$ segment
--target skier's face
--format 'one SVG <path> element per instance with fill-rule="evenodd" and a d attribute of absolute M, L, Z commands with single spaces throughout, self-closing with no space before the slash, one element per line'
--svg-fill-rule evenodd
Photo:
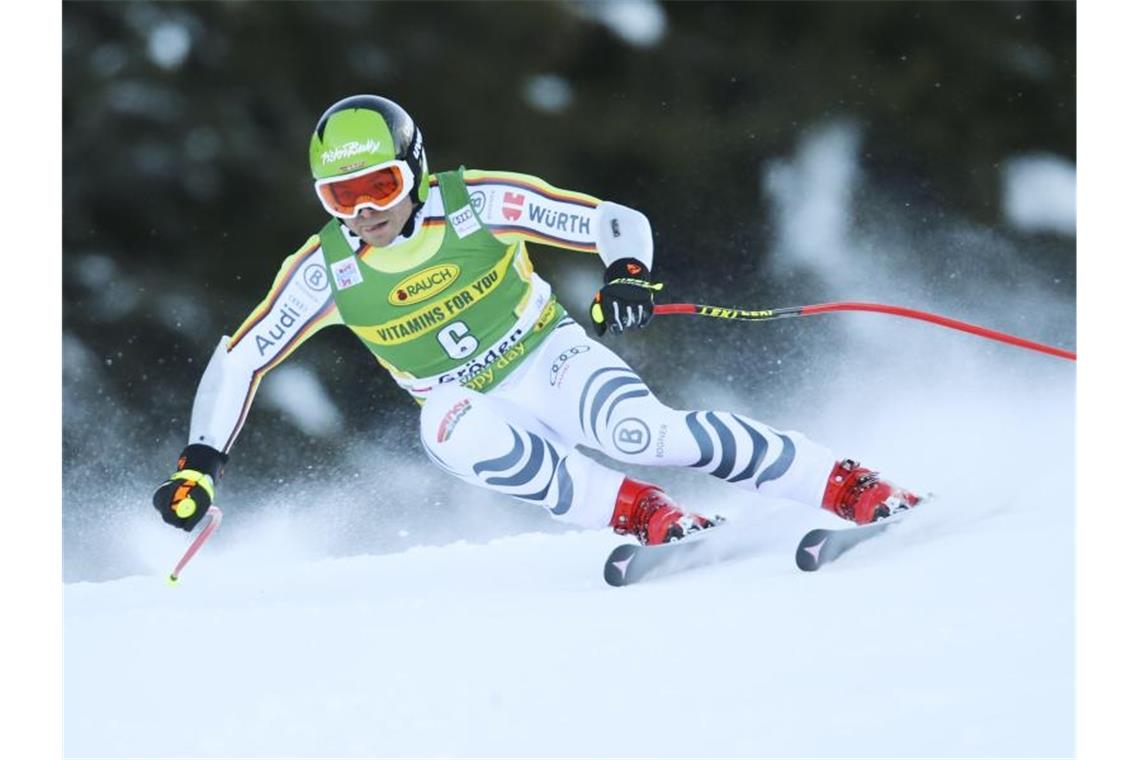
<path fill-rule="evenodd" d="M 369 245 L 376 247 L 387 246 L 398 236 L 412 213 L 413 203 L 409 194 L 392 208 L 382 211 L 366 207 L 361 209 L 355 217 L 343 220 L 351 231 Z"/>

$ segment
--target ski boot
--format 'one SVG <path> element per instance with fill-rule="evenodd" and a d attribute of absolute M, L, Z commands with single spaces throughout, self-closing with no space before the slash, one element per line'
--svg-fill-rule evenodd
<path fill-rule="evenodd" d="M 898 512 L 912 508 L 922 501 L 921 497 L 881 479 L 878 473 L 861 466 L 854 460 L 846 459 L 836 463 L 828 479 L 822 502 L 822 507 L 845 519 L 861 525 L 888 517 Z"/>
<path fill-rule="evenodd" d="M 716 516 L 710 519 L 695 513 L 684 512 L 676 503 L 657 486 L 632 479 L 627 477 L 620 487 L 610 524 L 616 534 L 634 534 L 643 545 L 654 545 L 680 540 L 691 534 L 714 526 L 723 522 L 723 518 Z"/>

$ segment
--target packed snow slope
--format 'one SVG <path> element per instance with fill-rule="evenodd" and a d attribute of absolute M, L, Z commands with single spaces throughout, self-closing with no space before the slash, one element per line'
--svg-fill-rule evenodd
<path fill-rule="evenodd" d="M 187 539 L 157 525 L 147 540 L 154 573 L 107 582 L 68 584 L 65 591 L 65 749 L 68 756 L 640 756 L 1065 756 L 1073 753 L 1073 367 L 1068 362 L 985 346 L 981 365 L 948 350 L 978 339 L 938 335 L 949 362 L 943 373 L 866 373 L 812 414 L 820 436 L 939 498 L 921 513 L 814 575 L 795 569 L 793 547 L 806 529 L 839 521 L 802 505 L 761 501 L 702 477 L 699 489 L 680 489 L 695 507 L 725 513 L 754 551 L 741 558 L 617 590 L 603 584 L 602 561 L 621 539 L 603 531 L 528 533 L 491 541 L 416 548 L 390 555 L 314 559 L 299 551 L 304 530 L 284 524 L 264 525 L 207 546 L 174 589 L 162 581 Z"/>
<path fill-rule="evenodd" d="M 920 323 L 872 314 L 845 314 L 751 326 L 663 317 L 650 328 L 671 335 L 671 352 L 647 352 L 637 335 L 612 343 L 658 388 L 662 380 L 691 376 L 691 386 L 661 397 L 679 408 L 721 408 L 803 433 L 935 499 L 886 533 L 813 575 L 796 570 L 793 551 L 805 530 L 841 521 L 809 505 L 765 501 L 694 471 L 637 469 L 693 508 L 728 516 L 734 547 L 749 550 L 725 562 L 615 590 L 602 582 L 603 559 L 622 539 L 604 531 L 570 531 L 527 506 L 452 481 L 416 455 L 413 430 L 344 453 L 351 460 L 386 463 L 381 488 L 343 477 L 307 490 L 267 477 L 262 505 L 225 492 L 226 522 L 173 589 L 163 580 L 189 539 L 161 524 L 145 501 L 152 483 L 122 482 L 121 515 L 75 523 L 68 537 L 70 582 L 65 587 L 65 754 L 94 757 L 627 756 L 1060 757 L 1074 752 L 1074 364 Z M 808 135 L 795 158 L 772 166 L 763 185 L 779 220 L 766 276 L 823 300 L 869 300 L 921 308 L 1073 348 L 1072 267 L 1051 271 L 1037 240 L 1010 239 L 868 191 L 858 174 L 858 133 L 842 125 Z M 556 284 L 582 304 L 597 283 L 593 274 L 577 294 L 572 280 Z M 733 283 L 745 306 L 761 284 Z"/>

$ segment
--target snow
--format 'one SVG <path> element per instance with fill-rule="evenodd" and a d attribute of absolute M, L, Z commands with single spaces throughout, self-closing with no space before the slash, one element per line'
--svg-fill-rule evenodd
<path fill-rule="evenodd" d="M 424 466 L 401 468 L 377 490 L 352 480 L 289 495 L 307 510 L 234 511 L 173 589 L 163 581 L 189 539 L 136 509 L 116 523 L 116 540 L 142 574 L 104 582 L 69 582 L 64 589 L 64 735 L 66 755 L 90 757 L 607 756 L 1057 757 L 1074 752 L 1074 365 L 921 323 L 854 313 L 824 323 L 799 322 L 801 339 L 776 376 L 696 379 L 681 403 L 725 407 L 801 431 L 936 499 L 900 525 L 813 575 L 796 570 L 793 553 L 804 531 L 842 523 L 818 509 L 755 497 L 693 472 L 657 471 L 651 475 L 694 509 L 724 514 L 749 553 L 718 564 L 616 590 L 603 584 L 602 561 L 622 539 L 606 531 L 569 531 L 549 520 L 511 536 L 498 514 L 531 515 L 527 507 L 461 485 Z M 983 267 L 929 285 L 915 267 L 891 265 L 916 247 L 905 231 L 851 224 L 856 135 L 839 127 L 814 130 L 786 166 L 786 194 L 770 186 L 782 234 L 772 254 L 843 294 L 863 294 L 1001 327 L 1022 314 L 1035 340 L 1059 334 L 1072 346 L 1073 303 L 1039 282 L 1022 281 L 1014 291 Z M 363 539 L 352 557 L 331 545 L 345 525 L 372 527 L 367 508 L 395 496 L 405 513 L 380 528 L 403 539 L 383 554 Z M 999 269 L 1008 250 L 981 233 L 956 231 L 947 237 Z M 349 459 L 412 454 L 392 446 L 348 452 Z M 763 346 L 763 335 L 741 330 L 737 351 Z M 699 351 L 677 358 L 685 367 L 710 358 Z M 808 214 L 794 197 L 826 203 Z M 470 540 L 416 547 L 445 535 Z"/>
<path fill-rule="evenodd" d="M 569 7 L 584 17 L 601 23 L 626 43 L 635 47 L 647 48 L 656 45 L 666 33 L 668 24 L 664 10 L 656 0 L 610 0 L 606 2 L 595 2 L 587 0 L 572 3 Z"/>
<path fill-rule="evenodd" d="M 1035 154 L 1009 159 L 1003 167 L 1003 208 L 1008 221 L 1017 229 L 1027 232 L 1047 232 L 1071 236 L 1076 235 L 1076 167 L 1072 162 L 1059 156 L 1047 154 Z"/>
<path fill-rule="evenodd" d="M 800 140 L 794 158 L 771 161 L 763 177 L 764 190 L 775 207 L 778 228 L 776 250 L 799 264 L 815 266 L 825 277 L 837 271 L 834 265 L 844 250 L 852 216 L 851 204 L 859 174 L 857 156 L 860 140 L 857 129 L 846 123 L 828 123 L 807 131 Z"/>
<path fill-rule="evenodd" d="M 169 70 L 178 69 L 185 61 L 191 50 L 192 42 L 189 30 L 182 24 L 168 20 L 157 25 L 150 31 L 148 42 L 148 53 L 152 61 L 162 68 Z"/>
<path fill-rule="evenodd" d="M 260 392 L 268 404 L 284 412 L 295 425 L 305 434 L 315 436 L 328 436 L 336 434 L 343 426 L 342 416 L 314 371 L 310 368 L 300 364 L 282 366 L 267 376 Z"/>
<path fill-rule="evenodd" d="M 68 756 L 588 756 L 1051 756 L 1072 754 L 1073 738 L 1072 368 L 1042 356 L 1027 376 L 1004 372 L 967 382 L 894 384 L 894 415 L 864 428 L 861 447 L 901 479 L 937 491 L 938 501 L 921 514 L 814 575 L 795 570 L 793 548 L 804 530 L 836 520 L 804 506 L 743 499 L 717 483 L 696 506 L 721 509 L 757 547 L 749 557 L 619 590 L 603 585 L 601 561 L 621 539 L 603 531 L 524 534 L 477 544 L 462 542 L 383 555 L 318 560 L 286 546 L 290 525 L 281 520 L 207 546 L 173 589 L 161 580 L 187 539 L 156 526 L 147 547 L 154 573 L 103 583 L 70 583 L 65 590 L 65 749 Z M 274 530 L 275 553 L 256 550 Z"/>
<path fill-rule="evenodd" d="M 524 84 L 522 96 L 525 102 L 537 110 L 548 113 L 559 113 L 565 111 L 573 101 L 573 92 L 569 83 L 565 78 L 550 74 L 538 74 L 527 78 Z"/>

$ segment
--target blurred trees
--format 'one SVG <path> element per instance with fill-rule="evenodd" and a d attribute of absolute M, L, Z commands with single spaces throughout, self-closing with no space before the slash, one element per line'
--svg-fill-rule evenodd
<path fill-rule="evenodd" d="M 679 222 L 661 245 L 684 248 L 703 241 L 704 228 L 733 228 L 755 214 L 754 172 L 763 157 L 786 152 L 803 127 L 828 116 L 850 117 L 865 128 L 869 167 L 986 222 L 996 222 L 994 166 L 1012 153 L 1045 150 L 1075 158 L 1075 5 L 1071 3 L 854 2 L 822 3 L 681 2 L 664 4 L 668 31 L 653 47 L 634 47 L 558 2 L 68 2 L 64 9 L 65 251 L 101 247 L 125 261 L 152 262 L 159 247 L 164 267 L 192 276 L 264 277 L 267 262 L 290 252 L 322 219 L 307 182 L 307 134 L 323 108 L 343 95 L 364 91 L 386 94 L 406 106 L 425 130 L 434 167 L 507 167 L 643 207 L 655 219 Z M 561 112 L 543 112 L 521 97 L 529 77 L 552 74 L 567 81 L 573 99 Z"/>
<path fill-rule="evenodd" d="M 220 334 L 233 330 L 265 292 L 281 260 L 324 222 L 306 170 L 309 131 L 326 105 L 350 93 L 375 91 L 402 103 L 422 125 L 434 170 L 465 166 L 519 171 L 640 208 L 655 222 L 661 276 L 678 284 L 672 298 L 715 297 L 727 273 L 755 274 L 769 236 L 759 174 L 766 160 L 789 153 L 805 129 L 830 119 L 849 119 L 862 131 L 862 172 L 913 201 L 987 225 L 1001 225 L 998 168 L 1011 155 L 1044 151 L 1075 159 L 1075 4 L 1063 2 L 840 2 L 834 3 L 642 2 L 620 9 L 566 2 L 66 2 L 63 15 L 64 291 L 66 425 L 79 420 L 75 399 L 97 392 L 119 414 L 130 414 L 148 452 L 169 460 L 183 435 L 197 376 Z M 326 379 L 349 386 L 369 402 L 352 424 L 375 425 L 376 413 L 401 397 L 345 333 L 318 346 Z M 636 42 L 599 18 L 653 21 L 655 9 L 665 20 L 663 37 Z M 537 252 L 538 264 L 555 274 L 586 262 Z M 75 450 L 86 444 L 78 426 L 65 440 Z M 768 281 L 763 294 L 776 300 L 785 284 Z M 244 437 L 274 434 L 272 424 Z"/>

